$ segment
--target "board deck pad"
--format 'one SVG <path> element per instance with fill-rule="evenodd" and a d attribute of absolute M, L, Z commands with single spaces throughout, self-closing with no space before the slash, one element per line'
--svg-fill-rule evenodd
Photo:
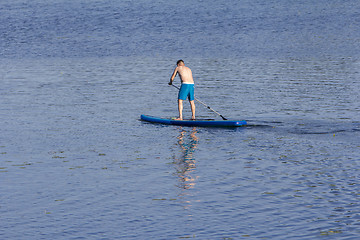
<path fill-rule="evenodd" d="M 238 127 L 246 125 L 248 123 L 244 120 L 219 120 L 207 119 L 185 120 L 175 120 L 171 118 L 162 118 L 151 116 L 145 115 L 141 115 L 141 120 L 153 123 L 165 124 L 170 125 L 189 126 L 210 127 Z"/>

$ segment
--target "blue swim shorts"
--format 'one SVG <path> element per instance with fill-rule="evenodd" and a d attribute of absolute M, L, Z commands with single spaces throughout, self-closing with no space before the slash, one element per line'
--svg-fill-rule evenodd
<path fill-rule="evenodd" d="M 184 84 L 184 82 L 181 86 L 178 96 L 178 99 L 182 100 L 186 100 L 188 97 L 190 102 L 194 100 L 194 84 Z"/>

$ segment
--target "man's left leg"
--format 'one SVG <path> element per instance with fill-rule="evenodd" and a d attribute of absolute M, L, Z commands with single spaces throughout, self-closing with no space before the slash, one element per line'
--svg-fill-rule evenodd
<path fill-rule="evenodd" d="M 183 114 L 182 116 L 183 108 L 183 100 L 179 99 L 178 100 L 178 107 L 179 117 L 175 120 L 183 120 Z"/>

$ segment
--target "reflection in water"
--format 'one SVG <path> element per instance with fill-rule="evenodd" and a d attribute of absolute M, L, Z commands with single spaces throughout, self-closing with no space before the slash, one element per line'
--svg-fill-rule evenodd
<path fill-rule="evenodd" d="M 196 148 L 198 143 L 198 139 L 196 136 L 197 131 L 195 127 L 189 132 L 181 128 L 181 131 L 178 137 L 178 143 L 182 150 L 182 154 L 180 158 L 175 158 L 174 161 L 176 168 L 176 173 L 180 180 L 179 188 L 183 189 L 189 189 L 195 187 L 197 177 L 192 175 L 196 167 L 196 162 L 193 154 Z"/>

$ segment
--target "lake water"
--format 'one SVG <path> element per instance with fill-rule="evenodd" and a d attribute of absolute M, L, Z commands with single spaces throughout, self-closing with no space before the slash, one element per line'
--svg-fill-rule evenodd
<path fill-rule="evenodd" d="M 360 54 L 360 3 L 356 1 L 219 1 L 184 1 L 180 3 L 164 1 L 39 1 L 4 1 L 0 5 L 0 239 L 357 239 L 360 234 Z M 177 90 L 167 84 L 176 62 L 181 57 L 193 71 L 196 84 L 196 96 L 229 119 L 247 120 L 249 126 L 233 129 L 168 126 L 147 123 L 139 120 L 141 114 L 168 117 L 177 116 Z M 197 118 L 221 118 L 197 103 Z M 189 104 L 184 104 L 184 116 L 191 117 Z"/>

